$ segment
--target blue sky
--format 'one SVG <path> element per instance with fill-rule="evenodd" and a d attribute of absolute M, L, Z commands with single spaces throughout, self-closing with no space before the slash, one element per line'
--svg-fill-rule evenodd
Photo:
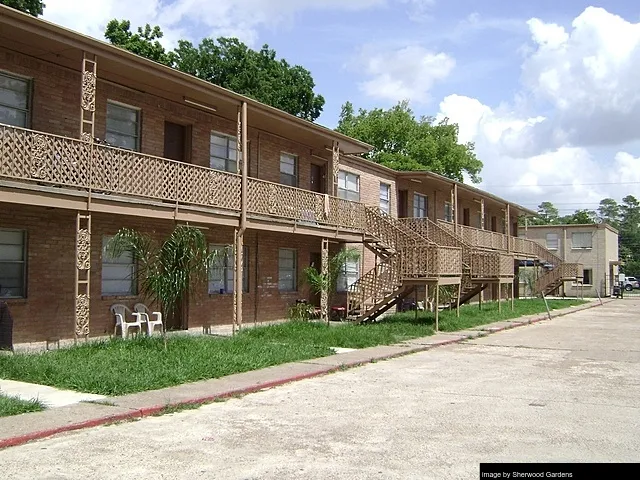
<path fill-rule="evenodd" d="M 608 0 L 605 5 L 576 0 L 497 1 L 457 0 L 215 0 L 92 0 L 92 9 L 77 16 L 76 0 L 47 0 L 44 18 L 101 38 L 105 23 L 113 17 L 130 19 L 133 25 L 159 24 L 165 32 L 167 45 L 185 37 L 197 42 L 204 36 L 234 35 L 256 48 L 267 42 L 281 56 L 310 70 L 327 104 L 318 122 L 335 128 L 342 103 L 348 100 L 362 108 L 388 107 L 407 98 L 416 114 L 449 118 L 459 124 L 461 141 L 475 141 L 479 158 L 485 163 L 481 187 L 532 208 L 546 199 L 556 202 L 566 214 L 574 208 L 595 208 L 599 200 L 607 195 L 619 199 L 629 193 L 640 196 L 640 94 L 640 5 L 629 0 Z"/>

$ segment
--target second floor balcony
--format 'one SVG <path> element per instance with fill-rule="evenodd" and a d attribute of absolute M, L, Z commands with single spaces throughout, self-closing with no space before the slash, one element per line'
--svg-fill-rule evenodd
<path fill-rule="evenodd" d="M 0 180 L 6 188 L 31 190 L 34 196 L 46 192 L 54 198 L 68 196 L 87 203 L 87 209 L 91 211 L 91 202 L 121 203 L 151 206 L 177 218 L 176 211 L 182 211 L 184 219 L 210 216 L 231 217 L 236 224 L 241 210 L 242 179 L 240 175 L 214 169 L 76 139 L 0 124 Z M 265 228 L 274 225 L 274 220 L 294 228 L 304 228 L 308 230 L 333 231 L 337 235 L 362 235 L 365 229 L 364 204 L 249 177 L 247 183 L 247 215 L 252 220 L 265 222 Z"/>

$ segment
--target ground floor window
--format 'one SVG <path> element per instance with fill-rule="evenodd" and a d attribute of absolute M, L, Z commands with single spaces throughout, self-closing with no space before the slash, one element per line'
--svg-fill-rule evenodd
<path fill-rule="evenodd" d="M 102 296 L 130 296 L 136 294 L 136 266 L 133 253 L 129 251 L 123 253 L 117 257 L 113 257 L 107 253 L 107 248 L 108 242 L 113 237 L 103 237 L 102 268 Z"/>
<path fill-rule="evenodd" d="M 235 257 L 233 248 L 228 245 L 210 245 L 210 251 L 217 252 L 212 266 L 209 271 L 208 294 L 220 294 L 233 293 L 235 286 Z M 248 270 L 249 260 L 249 247 L 243 246 L 243 292 L 249 292 L 249 274 Z"/>
<path fill-rule="evenodd" d="M 11 298 L 22 298 L 26 297 L 26 231 L 22 230 L 0 229 L 0 297 Z"/>
<path fill-rule="evenodd" d="M 347 291 L 350 286 L 358 280 L 359 276 L 359 260 L 347 260 L 342 267 L 339 274 L 337 284 L 337 289 L 339 292 L 343 292 Z"/>
<path fill-rule="evenodd" d="M 278 261 L 279 269 L 278 286 L 280 291 L 297 291 L 297 251 L 293 249 L 279 249 L 279 254 Z"/>

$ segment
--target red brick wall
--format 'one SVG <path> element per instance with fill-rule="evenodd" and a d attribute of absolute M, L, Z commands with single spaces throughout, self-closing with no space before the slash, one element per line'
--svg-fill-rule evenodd
<path fill-rule="evenodd" d="M 64 338 L 73 337 L 75 233 L 75 212 L 69 210 L 0 204 L 0 227 L 27 230 L 27 298 L 8 300 L 14 320 L 14 342 L 42 341 L 56 335 Z M 310 264 L 310 252 L 321 252 L 320 238 L 261 231 L 248 231 L 245 235 L 245 243 L 249 250 L 249 292 L 243 295 L 244 323 L 267 321 L 285 318 L 288 306 L 295 303 L 297 298 L 308 298 L 308 289 L 303 281 L 303 269 Z M 116 233 L 123 226 L 146 232 L 156 240 L 164 239 L 173 228 L 173 222 L 105 214 L 92 214 L 91 278 L 91 335 L 102 335 L 112 333 L 114 324 L 109 308 L 113 303 L 123 303 L 131 308 L 139 301 L 149 301 L 139 296 L 121 297 L 103 296 L 101 291 L 102 237 Z M 207 284 L 197 286 L 189 306 L 189 327 L 198 327 L 204 324 L 228 324 L 232 322 L 233 310 L 233 295 L 208 294 Z M 278 287 L 278 248 L 295 248 L 298 253 L 298 290 L 294 292 L 279 292 Z M 207 242 L 214 244 L 231 244 L 233 240 L 233 229 L 223 226 L 206 230 Z"/>

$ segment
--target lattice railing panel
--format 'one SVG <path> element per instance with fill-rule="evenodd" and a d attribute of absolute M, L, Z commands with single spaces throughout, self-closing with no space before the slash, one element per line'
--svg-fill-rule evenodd
<path fill-rule="evenodd" d="M 463 272 L 462 249 L 458 247 L 437 246 L 435 250 L 437 257 L 436 269 L 434 273 L 437 276 L 461 276 Z"/>
<path fill-rule="evenodd" d="M 392 257 L 385 260 L 368 272 L 363 275 L 348 288 L 348 308 L 349 312 L 364 309 L 365 304 L 374 305 L 381 301 L 394 292 L 401 286 L 399 266 L 399 261 L 397 257 Z"/>
<path fill-rule="evenodd" d="M 357 202 L 353 202 L 336 197 L 329 197 L 329 211 L 328 224 L 363 231 L 365 228 L 365 206 L 362 204 Z"/>
<path fill-rule="evenodd" d="M 515 259 L 514 255 L 510 255 L 501 253 L 499 255 L 499 273 L 500 277 L 513 277 L 515 274 L 514 268 L 515 264 Z"/>

